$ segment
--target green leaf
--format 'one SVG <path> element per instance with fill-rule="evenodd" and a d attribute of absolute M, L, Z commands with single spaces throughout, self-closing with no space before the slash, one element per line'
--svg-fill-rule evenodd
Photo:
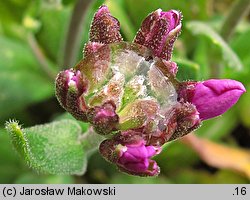
<path fill-rule="evenodd" d="M 216 141 L 218 141 L 225 136 L 231 133 L 231 132 L 237 125 L 239 120 L 237 116 L 236 118 L 235 106 L 228 111 L 221 117 L 221 116 L 212 119 L 206 120 L 205 120 L 200 128 L 195 131 L 195 133 L 199 136 L 200 136 Z"/>
<path fill-rule="evenodd" d="M 88 157 L 94 152 L 98 149 L 99 145 L 105 138 L 101 135 L 95 133 L 93 129 L 89 124 L 90 123 L 83 122 L 76 120 L 75 119 L 72 115 L 66 112 L 65 113 L 55 118 L 57 119 L 54 120 L 61 120 L 66 119 L 73 120 L 78 123 L 81 128 L 83 134 L 81 137 L 81 141 L 83 148 L 86 153 Z"/>
<path fill-rule="evenodd" d="M 199 78 L 199 72 L 200 68 L 199 64 L 196 63 L 186 59 L 183 59 L 173 58 L 173 61 L 177 63 L 178 67 L 178 70 L 177 77 L 180 81 L 193 80 L 198 80 Z"/>
<path fill-rule="evenodd" d="M 69 19 L 70 15 L 70 11 L 71 11 L 69 7 L 61 7 L 56 6 L 52 7 L 47 7 L 43 9 L 38 17 L 40 21 L 41 25 L 40 31 L 37 33 L 37 37 L 38 41 L 43 48 L 46 53 L 47 56 L 52 60 L 57 63 L 61 63 L 58 61 L 61 59 L 63 46 L 66 33 Z"/>
<path fill-rule="evenodd" d="M 249 104 L 250 100 L 250 92 L 246 92 L 240 99 L 239 103 L 238 101 L 239 107 L 239 113 L 238 111 L 241 120 L 244 126 L 248 127 L 249 129 L 250 127 L 250 108 Z M 250 85 L 247 85 L 246 88 L 247 91 L 250 91 Z"/>
<path fill-rule="evenodd" d="M 54 85 L 52 82 L 50 82 L 45 73 L 41 71 L 39 64 L 36 60 L 27 44 L 4 37 L 0 37 L 0 41 L 1 45 L 0 52 L 0 92 L 0 108 L 1 112 L 0 119 L 7 117 L 11 117 L 12 112 L 23 109 L 27 105 L 43 100 L 53 95 Z"/>
<path fill-rule="evenodd" d="M 229 67 L 238 71 L 242 70 L 243 68 L 243 66 L 240 60 L 236 54 L 225 41 L 221 38 L 219 34 L 214 31 L 211 27 L 204 23 L 196 21 L 191 21 L 186 24 L 187 29 L 188 29 L 195 35 L 203 35 L 209 38 L 213 44 L 219 47 L 222 53 L 224 61 L 226 62 Z"/>
<path fill-rule="evenodd" d="M 246 41 L 248 41 L 249 40 L 250 36 L 250 28 L 247 29 L 247 30 L 242 33 L 237 37 L 234 37 L 230 43 L 231 43 L 231 45 L 235 52 L 237 52 L 238 56 L 243 60 L 247 59 L 248 57 L 249 59 L 249 55 L 250 43 Z"/>
<path fill-rule="evenodd" d="M 10 0 L 6 1 L 0 1 L 0 18 L 5 20 L 2 21 L 7 24 L 8 23 L 15 21 L 17 22 L 21 22 L 22 18 L 23 15 L 27 8 L 27 4 L 28 4 L 32 1 L 30 0 L 25 0 L 19 1 L 13 0 Z"/>
<path fill-rule="evenodd" d="M 131 21 L 133 21 L 135 25 L 136 28 L 139 28 L 142 21 L 148 14 L 160 8 L 164 11 L 167 11 L 173 9 L 180 10 L 182 13 L 184 17 L 183 23 L 191 19 L 206 19 L 208 14 L 208 11 L 207 6 L 208 2 L 203 0 L 191 0 L 183 2 L 184 1 L 177 1 L 151 0 L 136 0 L 138 1 L 130 0 L 124 0 L 125 7 L 129 16 L 131 16 Z"/>
<path fill-rule="evenodd" d="M 248 178 L 243 176 L 243 174 L 240 174 L 234 171 L 228 170 L 220 170 L 214 175 L 213 180 L 214 180 L 213 183 L 218 184 L 216 183 L 223 184 L 249 184 L 249 180 Z"/>
<path fill-rule="evenodd" d="M 190 184 L 190 183 L 195 184 L 242 184 L 247 184 L 248 182 L 247 178 L 240 176 L 235 172 L 231 171 L 219 170 L 218 172 L 214 173 L 210 173 L 207 171 L 203 169 L 199 169 L 184 168 L 184 169 L 174 172 L 176 173 L 170 174 L 171 181 L 172 180 L 175 182 L 173 183 Z"/>
<path fill-rule="evenodd" d="M 209 57 L 207 55 L 209 48 L 207 44 L 208 40 L 207 42 L 208 39 L 204 37 L 205 38 L 202 38 L 198 39 L 196 48 L 195 49 L 193 60 L 194 62 L 198 63 L 200 67 L 198 80 L 204 80 L 209 79 L 210 70 L 209 65 Z"/>
<path fill-rule="evenodd" d="M 16 184 L 73 184 L 74 182 L 74 180 L 72 176 L 68 175 L 40 175 L 30 172 L 22 174 L 15 180 L 14 184 L 15 183 Z"/>
<path fill-rule="evenodd" d="M 80 126 L 82 130 L 82 133 L 88 132 L 87 131 L 89 127 L 89 123 L 78 121 L 75 120 L 75 119 L 72 115 L 67 112 L 64 113 L 56 117 L 56 118 L 54 119 L 58 121 L 66 119 L 73 120 L 77 122 Z"/>
<path fill-rule="evenodd" d="M 182 170 L 185 168 L 195 164 L 199 161 L 199 158 L 195 152 L 189 147 L 188 147 L 179 140 L 169 142 L 164 145 L 161 153 L 155 157 L 155 159 L 159 165 L 161 169 L 161 172 L 167 175 L 167 176 L 173 173 L 177 170 Z"/>
<path fill-rule="evenodd" d="M 125 37 L 127 41 L 132 41 L 135 36 L 136 30 L 129 16 L 123 8 L 123 7 L 120 2 L 116 0 L 108 0 L 110 1 L 105 1 L 105 3 L 108 7 L 112 15 L 116 17 L 119 21 L 121 26 L 121 30 Z"/>
<path fill-rule="evenodd" d="M 83 148 L 80 140 L 81 134 L 81 128 L 78 123 L 72 120 L 63 120 L 43 125 L 38 125 L 27 129 L 23 129 L 15 122 L 10 122 L 6 124 L 6 128 L 10 134 L 13 143 L 18 152 L 19 152 L 23 155 L 30 166 L 36 170 L 44 173 L 55 174 L 82 174 L 86 171 L 87 161 L 86 154 Z"/>
<path fill-rule="evenodd" d="M 4 129 L 0 128 L 0 184 L 7 184 L 13 183 L 14 180 L 21 174 L 27 171 L 27 170 L 24 164 L 25 164 L 16 153 L 13 153 L 13 147 L 10 142 L 9 137 Z"/>

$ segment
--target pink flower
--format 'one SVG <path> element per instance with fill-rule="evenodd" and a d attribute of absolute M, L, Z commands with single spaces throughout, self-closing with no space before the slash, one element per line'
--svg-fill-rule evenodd
<path fill-rule="evenodd" d="M 121 155 L 117 163 L 122 170 L 131 172 L 132 173 L 139 175 L 147 175 L 154 176 L 158 174 L 159 172 L 159 168 L 156 162 L 150 159 L 153 156 L 160 153 L 160 148 L 157 148 L 153 146 L 145 146 L 144 142 L 140 141 L 139 143 L 135 144 L 130 144 L 123 146 L 120 147 L 121 151 Z"/>
<path fill-rule="evenodd" d="M 122 171 L 126 172 L 130 174 L 142 176 L 154 176 L 159 175 L 160 169 L 155 161 L 150 158 L 160 153 L 161 149 L 162 148 L 150 145 L 146 145 L 144 140 L 134 134 L 131 136 L 132 131 L 128 131 L 130 132 L 125 132 L 118 135 L 111 139 L 106 140 L 101 143 L 100 147 L 100 151 L 103 156 L 109 161 L 117 164 L 118 168 Z"/>

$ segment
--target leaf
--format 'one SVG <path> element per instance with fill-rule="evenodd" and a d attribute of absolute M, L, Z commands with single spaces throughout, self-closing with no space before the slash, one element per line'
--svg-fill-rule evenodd
<path fill-rule="evenodd" d="M 212 119 L 206 120 L 205 120 L 200 128 L 195 131 L 196 134 L 203 137 L 207 138 L 211 140 L 218 141 L 225 136 L 231 133 L 233 129 L 237 126 L 239 120 L 236 116 L 235 108 L 236 107 L 232 108 L 221 116 Z"/>
<path fill-rule="evenodd" d="M 67 119 L 76 121 L 80 126 L 82 130 L 82 134 L 83 133 L 87 132 L 89 127 L 89 123 L 84 122 L 76 120 L 75 119 L 72 115 L 67 112 L 64 113 L 56 117 L 55 120 L 58 121 Z"/>
<path fill-rule="evenodd" d="M 210 50 L 207 44 L 208 40 L 207 38 L 201 38 L 197 40 L 197 45 L 195 49 L 193 60 L 195 62 L 199 64 L 200 68 L 199 73 L 198 80 L 205 80 L 210 78 L 209 75 L 211 72 L 210 73 L 209 62 L 209 57 L 207 56 L 207 52 Z"/>
<path fill-rule="evenodd" d="M 8 23 L 15 21 L 17 22 L 21 22 L 22 17 L 24 13 L 27 8 L 27 4 L 29 4 L 31 0 L 13 1 L 13 0 L 11 1 L 0 1 L 0 18 L 4 19 L 3 22 L 7 24 Z"/>
<path fill-rule="evenodd" d="M 123 8 L 123 6 L 116 0 L 117 1 L 111 0 L 107 1 L 105 1 L 105 3 L 108 7 L 112 15 L 116 17 L 120 22 L 121 27 L 121 31 L 123 32 L 125 37 L 127 41 L 132 41 L 134 38 L 136 33 L 136 29 L 135 29 L 133 24 L 129 16 Z"/>
<path fill-rule="evenodd" d="M 53 95 L 53 90 L 54 84 L 50 82 L 45 73 L 40 70 L 38 62 L 37 62 L 27 44 L 17 41 L 11 40 L 8 38 L 0 36 L 0 41 L 1 45 L 0 52 L 0 92 L 0 108 L 1 112 L 0 119 L 11 116 L 13 112 L 20 110 L 29 104 L 37 102 L 45 99 Z"/>
<path fill-rule="evenodd" d="M 0 128 L 0 184 L 7 184 L 13 183 L 14 180 L 21 174 L 25 172 L 26 172 L 27 169 L 26 169 L 24 164 L 20 158 L 17 154 L 13 153 L 13 147 L 10 142 L 9 139 L 9 138 L 4 129 Z"/>
<path fill-rule="evenodd" d="M 184 168 L 184 169 L 179 170 L 174 173 L 170 174 L 169 177 L 175 183 L 188 184 L 192 183 L 193 184 L 239 184 L 245 184 L 249 183 L 249 182 L 246 177 L 242 176 L 239 176 L 239 173 L 233 171 L 225 170 L 218 170 L 218 172 L 214 173 L 210 173 L 207 171 L 203 169 Z"/>
<path fill-rule="evenodd" d="M 178 67 L 178 70 L 177 77 L 180 81 L 193 80 L 198 80 L 199 76 L 198 78 L 199 74 L 200 66 L 196 63 L 186 59 L 183 59 L 173 58 L 173 61 L 177 63 Z"/>
<path fill-rule="evenodd" d="M 74 182 L 74 180 L 72 176 L 68 175 L 40 175 L 30 172 L 22 174 L 15 180 L 14 184 L 15 183 L 16 184 L 73 184 Z"/>
<path fill-rule="evenodd" d="M 238 56 L 244 61 L 245 59 L 249 58 L 249 55 L 250 43 L 246 41 L 250 40 L 249 39 L 250 35 L 250 28 L 247 29 L 247 30 L 242 33 L 237 37 L 234 37 L 231 42 L 232 49 L 236 52 L 237 52 Z"/>
<path fill-rule="evenodd" d="M 83 174 L 86 170 L 87 163 L 86 154 L 84 150 L 80 141 L 81 132 L 81 128 L 78 123 L 72 120 L 63 120 L 43 125 L 39 125 L 29 128 L 25 129 L 21 129 L 17 122 L 9 122 L 6 124 L 6 128 L 11 136 L 12 142 L 17 150 L 25 159 L 30 166 L 36 170 L 44 173 L 55 174 Z"/>
<path fill-rule="evenodd" d="M 249 92 L 247 92 L 243 95 L 242 96 L 239 101 L 238 103 L 239 105 L 239 113 L 238 111 L 241 120 L 244 125 L 245 126 L 249 128 L 250 128 L 250 108 L 249 104 L 250 100 L 250 85 L 248 85 L 247 84 L 246 89 Z"/>
<path fill-rule="evenodd" d="M 173 9 L 180 10 L 183 14 L 184 18 L 184 22 L 191 19 L 195 19 L 199 18 L 202 19 L 206 19 L 207 17 L 207 1 L 201 0 L 195 0 L 185 1 L 185 3 L 182 1 L 173 1 L 153 0 L 155 1 L 149 0 L 136 0 L 138 1 L 130 0 L 125 0 L 124 3 L 129 16 L 131 16 L 131 21 L 133 21 L 137 29 L 138 28 L 139 28 L 142 21 L 147 15 L 155 10 L 160 8 L 164 11 L 167 11 Z"/>
<path fill-rule="evenodd" d="M 239 71 L 243 69 L 243 66 L 240 60 L 236 54 L 225 41 L 221 38 L 219 34 L 214 31 L 211 27 L 204 23 L 196 21 L 191 21 L 186 24 L 187 29 L 189 29 L 191 33 L 192 33 L 195 35 L 203 35 L 209 38 L 213 44 L 219 47 L 223 55 L 223 58 L 229 67 L 236 70 L 237 71 Z"/>
<path fill-rule="evenodd" d="M 206 139 L 202 139 L 197 137 L 193 134 L 188 134 L 190 135 L 185 136 L 182 140 L 194 150 L 196 151 L 196 152 L 204 162 L 211 166 L 219 168 L 235 170 L 244 174 L 250 179 L 250 150 L 241 148 L 231 147 L 215 143 Z"/>
<path fill-rule="evenodd" d="M 51 7 L 47 7 L 43 9 L 42 10 L 38 18 L 40 20 L 41 26 L 40 30 L 37 34 L 37 37 L 38 41 L 50 59 L 57 63 L 61 63 L 58 61 L 61 59 L 63 46 L 66 33 L 67 29 L 68 22 L 70 17 L 70 11 L 69 7 L 55 6 Z"/>
<path fill-rule="evenodd" d="M 180 170 L 181 171 L 185 168 L 186 168 L 195 164 L 199 161 L 199 158 L 192 149 L 191 149 L 178 140 L 170 142 L 169 142 L 165 144 L 161 153 L 154 158 L 157 162 L 161 168 L 161 172 L 168 176 L 169 177 L 170 175 L 174 173 L 175 175 L 176 170 Z"/>

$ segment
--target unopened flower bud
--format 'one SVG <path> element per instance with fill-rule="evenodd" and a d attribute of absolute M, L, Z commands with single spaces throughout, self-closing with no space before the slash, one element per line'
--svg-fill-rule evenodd
<path fill-rule="evenodd" d="M 89 34 L 91 43 L 92 42 L 97 42 L 105 44 L 113 43 L 122 41 L 122 37 L 120 33 L 120 24 L 118 20 L 111 15 L 107 7 L 108 6 L 102 5 L 96 13 L 93 19 Z"/>
<path fill-rule="evenodd" d="M 110 134 L 111 132 L 116 130 L 116 127 L 119 121 L 119 118 L 115 111 L 116 108 L 113 102 L 111 101 L 105 103 L 101 106 L 96 106 L 88 110 L 88 120 L 93 126 L 96 132 L 102 135 Z"/>
<path fill-rule="evenodd" d="M 130 145 L 130 144 L 123 146 L 122 145 L 117 147 L 120 150 L 121 154 L 118 160 L 117 164 L 120 170 L 131 174 L 142 176 L 155 176 L 159 174 L 160 170 L 159 166 L 157 164 L 154 160 L 151 160 L 151 157 L 155 156 L 155 155 L 160 153 L 160 148 L 158 148 L 151 146 L 145 146 L 144 142 L 142 141 L 137 144 L 134 144 Z"/>
<path fill-rule="evenodd" d="M 76 71 L 72 69 L 68 69 L 70 70 L 66 70 L 59 73 L 56 79 L 56 96 L 62 107 L 74 116 L 76 119 L 85 121 L 87 120 L 86 115 L 86 111 L 87 107 L 84 100 L 81 96 L 81 95 L 87 91 L 88 83 L 88 81 L 81 75 L 80 71 Z"/>
<path fill-rule="evenodd" d="M 157 164 L 154 160 L 151 160 L 151 156 L 152 157 L 160 153 L 161 149 L 160 147 L 148 146 L 146 146 L 144 141 L 142 140 L 137 141 L 130 144 L 125 144 L 125 143 L 121 141 L 121 143 L 112 144 L 111 140 L 106 140 L 101 144 L 100 148 L 100 150 L 103 155 L 104 146 L 106 146 L 105 143 L 109 143 L 107 146 L 110 147 L 113 147 L 113 152 L 109 147 L 109 152 L 108 155 L 115 155 L 115 159 L 111 159 L 117 165 L 120 170 L 133 175 L 144 176 L 155 176 L 159 174 L 160 170 L 160 169 Z"/>
<path fill-rule="evenodd" d="M 154 12 L 148 15 L 147 17 L 142 23 L 141 27 L 136 36 L 134 40 L 134 42 L 145 46 L 151 48 L 154 53 L 154 55 L 164 59 L 169 60 L 171 59 L 173 49 L 173 45 L 181 30 L 181 20 L 182 16 L 181 13 L 175 10 L 171 10 L 167 12 L 163 12 L 161 11 L 163 10 L 159 9 Z"/>
<path fill-rule="evenodd" d="M 217 80 L 215 79 L 211 79 L 206 81 L 198 82 L 185 83 L 183 87 L 179 90 L 179 97 L 184 99 L 189 102 L 195 105 L 199 113 L 201 121 L 218 116 L 224 113 L 236 103 L 240 97 L 246 90 L 243 85 L 239 82 L 234 80 L 226 79 Z"/>

